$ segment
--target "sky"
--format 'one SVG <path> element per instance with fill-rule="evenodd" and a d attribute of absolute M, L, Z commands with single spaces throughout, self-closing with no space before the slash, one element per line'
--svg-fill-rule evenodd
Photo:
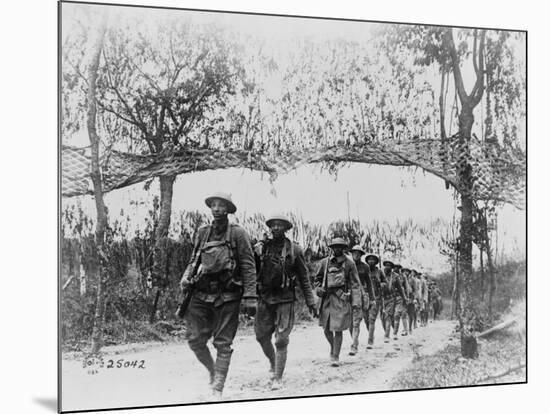
<path fill-rule="evenodd" d="M 239 213 L 251 214 L 258 212 L 268 215 L 275 212 L 286 211 L 301 213 L 304 220 L 317 224 L 326 224 L 348 218 L 348 193 L 349 197 L 349 218 L 358 218 L 365 225 L 377 220 L 392 223 L 409 219 L 421 223 L 428 223 L 437 217 L 451 222 L 454 216 L 458 221 L 460 216 L 451 190 L 446 190 L 443 181 L 439 178 L 415 168 L 371 165 L 353 163 L 341 168 L 336 177 L 325 171 L 321 171 L 317 165 L 307 165 L 287 174 L 281 175 L 272 184 L 267 174 L 245 169 L 230 169 L 191 173 L 178 176 L 174 185 L 173 200 L 173 218 L 182 210 L 192 211 L 197 210 L 209 214 L 209 210 L 204 201 L 207 196 L 216 191 L 222 191 L 230 193 Z M 132 217 L 132 223 L 141 227 L 147 214 L 147 206 L 151 205 L 153 197 L 159 194 L 157 179 L 146 192 L 142 183 L 107 193 L 105 200 L 110 210 L 111 217 L 116 217 L 121 209 Z M 506 204 L 498 210 L 498 250 L 503 257 L 513 257 L 525 254 L 525 211 Z M 95 205 L 91 196 L 63 198 L 63 206 L 80 203 L 86 213 L 95 218 Z M 131 201 L 144 202 L 138 206 Z"/>

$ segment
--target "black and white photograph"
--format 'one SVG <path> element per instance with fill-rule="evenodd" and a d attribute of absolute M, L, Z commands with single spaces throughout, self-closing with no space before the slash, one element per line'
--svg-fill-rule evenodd
<path fill-rule="evenodd" d="M 58 225 L 59 251 L 58 287 L 59 411 L 66 412 L 282 399 L 417 390 L 428 395 L 435 389 L 506 384 L 510 387 L 527 383 L 527 31 L 502 27 L 448 26 L 435 21 L 416 23 L 171 8 L 66 1 L 58 3 L 59 193 Z"/>

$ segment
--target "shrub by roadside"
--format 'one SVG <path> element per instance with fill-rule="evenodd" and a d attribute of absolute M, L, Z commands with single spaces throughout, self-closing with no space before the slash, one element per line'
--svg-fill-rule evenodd
<path fill-rule="evenodd" d="M 499 332 L 485 339 L 479 338 L 479 357 L 475 359 L 466 359 L 461 357 L 460 344 L 458 333 L 451 338 L 448 346 L 436 354 L 415 359 L 412 364 L 398 375 L 392 384 L 392 389 L 416 389 L 502 383 L 521 382 L 526 381 L 525 302 L 519 302 L 501 319 L 506 320 L 512 317 L 517 319 L 518 323 L 508 330 Z"/>

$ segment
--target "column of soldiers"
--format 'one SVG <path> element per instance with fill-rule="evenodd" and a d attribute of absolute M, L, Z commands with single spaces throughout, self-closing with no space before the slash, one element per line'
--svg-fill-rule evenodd
<path fill-rule="evenodd" d="M 343 238 L 336 238 L 331 241 L 329 256 L 321 260 L 319 268 L 311 283 L 302 248 L 286 236 L 286 232 L 293 227 L 291 220 L 283 215 L 272 215 L 266 222 L 271 232 L 271 238 L 258 242 L 254 247 L 244 228 L 228 222 L 228 214 L 234 214 L 237 209 L 229 194 L 216 193 L 204 200 L 212 214 L 212 222 L 199 228 L 195 236 L 192 256 L 179 285 L 188 298 L 184 312 L 189 346 L 209 374 L 211 391 L 215 398 L 221 398 L 233 351 L 232 344 L 238 327 L 240 310 L 255 316 L 254 327 L 256 338 L 269 364 L 271 390 L 281 389 L 288 352 L 289 339 L 293 328 L 297 285 L 301 289 L 311 316 L 318 318 L 329 346 L 330 365 L 339 366 L 344 331 L 350 331 L 352 343 L 349 355 L 356 355 L 358 351 L 360 326 L 363 320 L 368 333 L 367 349 L 373 348 L 376 320 L 380 319 L 384 334 L 384 342 L 389 342 L 391 332 L 396 340 L 401 323 L 403 336 L 411 334 L 413 329 L 427 324 L 429 307 L 433 306 L 436 317 L 441 307 L 432 304 L 441 301 L 441 294 L 436 285 L 428 283 L 427 277 L 418 271 L 405 268 L 388 260 L 382 262 L 383 270 L 379 268 L 380 258 L 375 254 L 366 252 L 358 245 L 351 248 L 351 259 L 345 252 L 349 247 Z M 216 352 L 215 360 L 206 343 L 211 339 Z"/>

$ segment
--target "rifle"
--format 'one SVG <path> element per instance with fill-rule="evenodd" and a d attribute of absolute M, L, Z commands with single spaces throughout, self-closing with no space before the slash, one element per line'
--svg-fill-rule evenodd
<path fill-rule="evenodd" d="M 209 237 L 211 228 L 210 228 L 205 238 L 201 244 L 199 248 L 194 251 L 194 259 L 188 265 L 183 273 L 182 278 L 186 277 L 190 282 L 189 284 L 182 293 L 182 297 L 178 306 L 175 313 L 176 316 L 183 319 L 190 303 L 192 297 L 195 290 L 195 285 L 198 280 L 197 275 L 200 264 L 201 252 L 202 248 Z"/>
<path fill-rule="evenodd" d="M 190 280 L 190 284 L 183 290 L 181 299 L 177 309 L 175 313 L 179 318 L 183 319 L 190 303 L 192 297 L 195 290 L 195 286 L 196 280 L 194 280 L 197 271 L 200 264 L 200 253 L 196 259 L 188 265 L 185 271 L 183 276 L 191 274 Z"/>
<path fill-rule="evenodd" d="M 322 281 L 321 286 L 324 292 L 322 297 L 320 299 L 317 306 L 318 306 L 317 310 L 318 315 L 316 316 L 320 317 L 323 302 L 326 296 L 327 275 L 328 273 L 328 256 L 325 264 L 325 268 Z"/>

